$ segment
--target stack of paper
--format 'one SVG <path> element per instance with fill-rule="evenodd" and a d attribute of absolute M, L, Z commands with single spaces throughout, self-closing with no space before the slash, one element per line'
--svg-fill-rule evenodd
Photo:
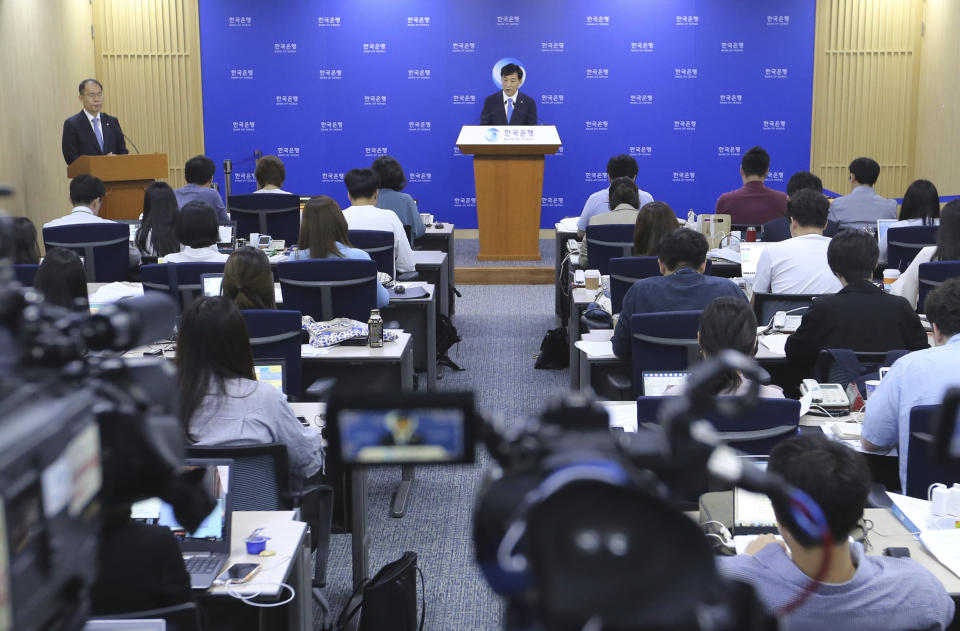
<path fill-rule="evenodd" d="M 861 435 L 861 424 L 856 422 L 850 422 L 830 421 L 828 425 L 833 434 L 838 438 L 844 440 L 859 439 Z"/>
<path fill-rule="evenodd" d="M 945 530 L 931 530 L 921 531 L 918 537 L 920 541 L 935 558 L 957 576 L 960 576 L 960 529 L 947 529 Z"/>

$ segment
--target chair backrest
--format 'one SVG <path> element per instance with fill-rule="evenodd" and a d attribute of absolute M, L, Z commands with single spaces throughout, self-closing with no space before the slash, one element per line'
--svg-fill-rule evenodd
<path fill-rule="evenodd" d="M 395 273 L 394 233 L 386 231 L 364 230 L 349 230 L 349 239 L 354 248 L 358 248 L 368 253 L 372 260 L 376 262 L 378 271 L 394 277 Z"/>
<path fill-rule="evenodd" d="M 173 298 L 176 302 L 179 310 L 181 301 L 179 293 L 176 289 L 176 276 L 174 268 L 175 264 L 156 264 L 142 265 L 140 269 L 140 277 L 144 292 L 152 291 L 165 293 Z"/>
<path fill-rule="evenodd" d="M 907 459 L 907 488 L 903 494 L 926 500 L 928 487 L 935 482 L 942 482 L 949 486 L 954 482 L 960 482 L 960 464 L 954 462 L 946 463 L 937 462 L 933 453 L 935 440 L 934 417 L 940 405 L 913 406 L 910 413 L 910 432 Z"/>
<path fill-rule="evenodd" d="M 268 443 L 252 445 L 232 446 L 192 446 L 187 448 L 187 457 L 205 459 L 232 459 L 230 489 L 234 511 L 275 511 L 292 509 L 292 503 L 288 497 L 289 485 L 289 472 L 286 445 L 282 443 Z"/>
<path fill-rule="evenodd" d="M 918 267 L 918 295 L 917 310 L 920 314 L 924 312 L 924 302 L 927 294 L 946 280 L 950 278 L 960 277 L 960 261 L 940 261 L 936 262 L 921 263 Z"/>
<path fill-rule="evenodd" d="M 803 307 L 809 308 L 812 304 L 813 300 L 827 294 L 778 294 L 758 292 L 754 292 L 754 310 L 758 324 L 762 326 L 767 325 L 777 311 L 790 311 L 797 309 L 790 315 L 801 315 L 807 311 Z"/>
<path fill-rule="evenodd" d="M 924 247 L 936 244 L 938 225 L 922 225 L 920 226 L 911 226 L 895 227 L 887 229 L 887 267 L 892 268 L 898 268 L 901 272 L 905 271 L 920 250 Z"/>
<path fill-rule="evenodd" d="M 15 279 L 22 287 L 34 287 L 34 280 L 40 264 L 13 264 L 13 270 Z"/>
<path fill-rule="evenodd" d="M 760 399 L 753 409 L 733 420 L 716 414 L 707 416 L 707 420 L 711 422 L 722 438 L 727 444 L 746 453 L 756 455 L 767 455 L 779 441 L 796 434 L 798 430 L 800 414 L 800 402 L 792 399 Z M 639 397 L 637 401 L 637 419 L 639 423 L 649 422 L 656 423 L 659 406 L 669 397 Z"/>
<path fill-rule="evenodd" d="M 126 223 L 96 223 L 84 223 L 42 228 L 45 251 L 55 247 L 68 248 L 84 258 L 84 265 L 88 282 L 107 282 L 124 281 L 128 278 L 130 258 L 129 247 L 129 229 Z"/>
<path fill-rule="evenodd" d="M 287 393 L 297 398 L 302 397 L 301 362 L 301 313 L 297 310 L 241 310 L 246 322 L 254 359 L 283 358 L 287 367 Z"/>
<path fill-rule="evenodd" d="M 598 269 L 601 275 L 608 274 L 608 263 L 611 258 L 620 257 L 630 257 L 632 252 L 634 224 L 602 224 L 600 225 L 588 225 L 585 234 L 589 258 L 588 262 L 591 269 Z"/>
<path fill-rule="evenodd" d="M 851 382 L 860 382 L 865 375 L 869 375 L 878 371 L 880 367 L 890 366 L 898 359 L 911 351 L 903 350 L 860 352 L 843 349 L 821 349 L 817 357 L 814 367 L 814 378 L 821 383 L 839 383 L 845 386 Z M 870 375 L 870 380 L 879 377 Z"/>
<path fill-rule="evenodd" d="M 702 310 L 634 314 L 631 318 L 633 375 L 634 386 L 639 392 L 643 371 L 662 370 L 682 370 L 698 361 L 698 345 L 697 334 Z"/>
<path fill-rule="evenodd" d="M 202 274 L 224 273 L 225 262 L 197 262 L 195 263 L 182 263 L 164 264 L 173 266 L 176 283 L 176 289 L 182 310 L 186 308 L 190 303 L 202 294 Z"/>
<path fill-rule="evenodd" d="M 623 298 L 635 281 L 661 275 L 659 267 L 658 257 L 654 256 L 635 257 L 627 256 L 608 259 L 608 272 L 610 276 L 610 289 L 612 312 L 617 313 L 621 312 Z M 590 261 L 592 265 L 593 257 L 592 250 L 590 250 Z"/>
<path fill-rule="evenodd" d="M 300 197 L 294 194 L 246 194 L 229 196 L 228 203 L 231 220 L 236 222 L 236 236 L 247 239 L 251 233 L 268 234 L 274 239 L 283 239 L 288 246 L 298 243 L 300 224 Z"/>
<path fill-rule="evenodd" d="M 160 619 L 165 621 L 167 631 L 200 631 L 202 627 L 196 602 L 191 601 L 171 606 L 155 609 L 120 614 L 100 615 L 88 620 L 84 628 L 85 631 L 121 631 L 121 629 L 142 628 L 134 624 L 120 625 L 116 621 L 124 620 L 128 621 Z"/>
<path fill-rule="evenodd" d="M 377 267 L 374 261 L 335 259 L 310 259 L 312 260 L 283 262 L 277 265 L 278 278 L 281 285 L 285 308 L 299 310 L 302 314 L 311 316 L 318 321 L 324 321 L 339 317 L 346 317 L 363 322 L 368 320 L 371 308 L 376 307 Z"/>

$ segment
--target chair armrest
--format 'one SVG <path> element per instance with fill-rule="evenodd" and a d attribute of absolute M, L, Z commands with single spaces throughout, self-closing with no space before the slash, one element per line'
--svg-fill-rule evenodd
<path fill-rule="evenodd" d="M 306 388 L 303 395 L 302 400 L 307 401 L 328 401 L 336 382 L 335 378 L 323 378 L 315 381 Z"/>
<path fill-rule="evenodd" d="M 315 485 L 309 485 L 302 487 L 298 492 L 288 492 L 283 494 L 284 499 L 289 500 L 294 507 L 299 507 L 302 503 L 303 499 L 313 494 L 328 493 L 333 494 L 333 487 L 326 484 L 317 484 Z"/>
<path fill-rule="evenodd" d="M 629 376 L 613 371 L 611 371 L 606 374 L 607 381 L 615 390 L 622 391 L 629 390 L 632 386 L 632 380 Z"/>

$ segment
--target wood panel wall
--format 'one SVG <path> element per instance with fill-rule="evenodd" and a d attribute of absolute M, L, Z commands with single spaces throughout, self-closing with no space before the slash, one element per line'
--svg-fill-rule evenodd
<path fill-rule="evenodd" d="M 849 193 L 848 164 L 859 155 L 871 157 L 881 164 L 881 175 L 876 187 L 880 194 L 890 197 L 900 197 L 914 177 L 915 167 L 917 104 L 920 64 L 922 0 L 821 0 L 817 2 L 811 157 L 811 170 L 822 178 L 825 187 L 841 194 Z"/>
<path fill-rule="evenodd" d="M 169 182 L 175 188 L 184 184 L 183 165 L 189 157 L 204 152 L 198 3 L 194 0 L 93 0 L 93 15 L 96 36 L 94 42 L 97 75 L 109 91 L 109 111 L 120 118 L 125 132 L 142 153 L 163 152 L 168 154 Z"/>

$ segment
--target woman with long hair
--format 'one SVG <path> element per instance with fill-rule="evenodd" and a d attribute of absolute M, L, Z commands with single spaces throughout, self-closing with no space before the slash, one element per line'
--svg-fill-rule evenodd
<path fill-rule="evenodd" d="M 940 209 L 939 194 L 933 183 L 924 179 L 918 179 L 911 183 L 905 193 L 900 209 L 898 220 L 887 225 L 887 231 L 891 228 L 924 225 L 933 225 L 939 223 Z M 885 231 L 878 239 L 880 262 L 886 262 L 888 245 L 887 235 Z"/>
<path fill-rule="evenodd" d="M 181 245 L 175 234 L 175 226 L 179 209 L 173 189 L 166 182 L 154 182 L 147 187 L 144 193 L 143 212 L 141 223 L 135 235 L 135 244 L 143 256 L 164 257 L 172 253 L 180 251 Z"/>
<path fill-rule="evenodd" d="M 14 241 L 13 264 L 38 264 L 40 261 L 40 252 L 37 237 L 37 231 L 35 226 L 29 218 L 23 217 L 13 217 L 12 222 Z"/>
<path fill-rule="evenodd" d="M 268 257 L 262 250 L 251 246 L 245 246 L 234 251 L 228 258 L 225 264 L 222 285 L 222 294 L 232 300 L 239 309 L 276 309 L 273 274 Z"/>
<path fill-rule="evenodd" d="M 937 261 L 955 261 L 960 260 L 960 200 L 952 200 L 945 205 L 940 213 L 940 224 L 937 237 L 937 245 L 924 247 L 918 253 L 909 266 L 891 288 L 891 293 L 905 297 L 915 309 L 918 301 L 919 281 L 918 276 L 920 263 Z"/>
<path fill-rule="evenodd" d="M 641 208 L 636 220 L 634 234 L 633 256 L 655 256 L 657 245 L 663 236 L 669 232 L 678 229 L 680 225 L 674 212 L 666 202 L 654 201 L 646 204 Z"/>

